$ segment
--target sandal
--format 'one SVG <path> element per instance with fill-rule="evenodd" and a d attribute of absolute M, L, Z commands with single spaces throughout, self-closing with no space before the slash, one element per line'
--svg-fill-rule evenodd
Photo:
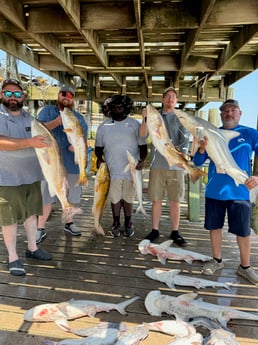
<path fill-rule="evenodd" d="M 19 260 L 20 259 L 16 260 L 10 263 L 8 263 L 8 267 L 9 271 L 12 275 L 17 276 L 25 275 L 26 273 L 26 272 L 21 261 Z"/>
<path fill-rule="evenodd" d="M 173 241 L 173 243 L 174 243 L 179 246 L 181 247 L 185 247 L 187 245 L 187 241 L 179 234 L 179 232 L 172 231 L 170 237 Z"/>

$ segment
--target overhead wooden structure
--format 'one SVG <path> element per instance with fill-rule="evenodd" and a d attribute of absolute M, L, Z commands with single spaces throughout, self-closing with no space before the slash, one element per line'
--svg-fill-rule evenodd
<path fill-rule="evenodd" d="M 135 101 L 160 101 L 161 95 L 165 87 L 172 85 L 179 90 L 180 107 L 184 107 L 188 103 L 194 103 L 197 110 L 206 103 L 212 101 L 223 101 L 227 96 L 227 90 L 230 85 L 255 70 L 258 65 L 258 0 L 112 0 L 2 0 L 0 8 L 0 48 L 23 61 L 63 82 L 75 82 L 79 90 L 98 102 L 115 93 L 127 94 Z"/>

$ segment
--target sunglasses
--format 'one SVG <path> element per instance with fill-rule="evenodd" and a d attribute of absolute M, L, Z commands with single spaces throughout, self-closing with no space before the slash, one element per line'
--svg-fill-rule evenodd
<path fill-rule="evenodd" d="M 3 91 L 4 96 L 8 98 L 11 98 L 13 94 L 15 98 L 21 98 L 23 96 L 23 92 L 19 91 L 13 91 L 15 92 L 9 91 Z"/>
<path fill-rule="evenodd" d="M 62 91 L 59 93 L 63 96 L 61 97 L 67 97 L 69 99 L 73 99 L 74 97 L 74 96 L 71 92 L 67 91 Z"/>

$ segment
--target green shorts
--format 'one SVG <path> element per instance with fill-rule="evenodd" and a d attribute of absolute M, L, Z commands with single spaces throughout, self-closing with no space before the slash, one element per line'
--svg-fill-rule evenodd
<path fill-rule="evenodd" d="M 180 202 L 184 198 L 185 190 L 184 176 L 184 172 L 180 170 L 175 170 L 155 169 L 151 169 L 149 176 L 148 195 L 150 200 L 153 201 L 163 200 L 167 192 L 168 201 Z"/>
<path fill-rule="evenodd" d="M 42 200 L 41 193 L 40 182 L 36 182 L 30 185 L 12 186 L 0 186 L 0 225 L 3 226 L 11 225 L 16 223 L 21 224 L 28 218 L 33 215 L 42 215 Z"/>
<path fill-rule="evenodd" d="M 128 180 L 124 179 L 126 180 L 111 180 L 109 192 L 109 197 L 112 203 L 115 204 L 119 202 L 120 200 L 124 200 L 128 203 L 133 203 L 136 192 L 132 180 Z"/>

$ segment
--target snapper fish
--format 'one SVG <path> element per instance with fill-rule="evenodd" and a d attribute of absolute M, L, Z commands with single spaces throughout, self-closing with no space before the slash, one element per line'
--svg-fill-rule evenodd
<path fill-rule="evenodd" d="M 24 320 L 34 322 L 34 321 L 43 322 L 47 322 L 59 320 L 71 320 L 85 316 L 95 317 L 96 313 L 101 312 L 108 312 L 112 310 L 116 310 L 123 315 L 127 315 L 125 308 L 132 303 L 139 299 L 139 297 L 135 297 L 122 302 L 117 304 L 101 302 L 96 301 L 92 300 L 71 300 L 67 302 L 55 303 L 42 304 L 32 308 L 28 310 L 24 313 Z"/>
<path fill-rule="evenodd" d="M 168 287 L 174 290 L 176 290 L 174 285 L 185 286 L 191 286 L 197 288 L 197 289 L 209 287 L 230 289 L 230 283 L 223 283 L 205 279 L 200 278 L 181 274 L 178 273 L 182 272 L 178 269 L 174 269 L 166 271 L 167 270 L 157 269 L 150 269 L 145 271 L 145 275 L 152 279 L 165 283 Z"/>
<path fill-rule="evenodd" d="M 191 319 L 198 317 L 205 317 L 219 322 L 222 327 L 225 328 L 227 327 L 227 322 L 231 319 L 240 319 L 253 320 L 258 321 L 258 314 L 240 311 L 239 310 L 210 303 L 205 302 L 200 298 L 196 300 L 197 294 L 195 293 L 191 293 L 183 294 L 177 297 L 166 295 L 162 295 L 159 290 L 154 290 L 149 292 L 145 299 L 145 307 L 149 314 L 153 316 L 161 316 L 163 312 L 169 315 L 174 315 L 176 319 L 180 319 L 187 322 Z"/>
<path fill-rule="evenodd" d="M 203 261 L 203 262 L 212 260 L 212 257 L 191 251 L 179 248 L 171 247 L 173 241 L 169 240 L 165 241 L 160 244 L 156 244 L 152 243 L 148 239 L 144 239 L 139 243 L 138 248 L 141 254 L 150 254 L 157 257 L 159 261 L 163 264 L 165 264 L 167 259 L 174 260 L 181 260 L 186 262 L 190 264 L 196 260 Z"/>
<path fill-rule="evenodd" d="M 92 210 L 92 213 L 94 217 L 94 232 L 97 234 L 105 236 L 105 232 L 100 224 L 100 220 L 102 216 L 106 206 L 108 195 L 110 184 L 110 176 L 107 164 L 108 163 L 102 162 L 98 170 L 95 178 L 94 187 L 94 198 Z"/>
<path fill-rule="evenodd" d="M 64 128 L 64 132 L 66 133 L 68 140 L 73 147 L 74 151 L 74 161 L 79 167 L 79 177 L 77 182 L 77 186 L 78 185 L 84 186 L 82 185 L 88 186 L 88 179 L 86 174 L 87 160 L 87 147 L 83 130 L 79 120 L 69 108 L 65 107 L 63 111 L 60 111 L 62 122 Z"/>
<path fill-rule="evenodd" d="M 175 165 L 179 165 L 183 167 L 190 175 L 193 182 L 195 182 L 202 176 L 206 175 L 206 173 L 200 169 L 196 167 L 185 158 L 184 154 L 176 149 L 170 139 L 163 119 L 161 115 L 158 110 L 149 104 L 146 108 L 147 112 L 147 126 L 148 130 L 152 143 L 162 156 L 164 156 L 168 163 L 170 167 Z"/>
<path fill-rule="evenodd" d="M 43 173 L 44 177 L 48 184 L 49 192 L 51 196 L 57 196 L 61 204 L 63 212 L 62 215 L 62 222 L 66 223 L 68 219 L 74 215 L 83 212 L 80 208 L 76 207 L 69 202 L 67 198 L 69 185 L 67 179 L 67 174 L 65 169 L 61 158 L 61 154 L 59 146 L 55 138 L 51 132 L 43 123 L 38 120 L 34 119 L 31 124 L 31 128 L 32 136 L 41 135 L 47 138 L 47 139 L 50 144 L 50 146 L 42 148 L 35 148 L 36 153 Z"/>
<path fill-rule="evenodd" d="M 44 345 L 109 345 L 114 344 L 118 337 L 119 329 L 108 328 L 106 329 L 102 329 L 98 330 L 98 332 L 93 335 L 86 338 L 78 339 L 68 339 L 57 342 L 45 339 L 43 342 Z"/>
<path fill-rule="evenodd" d="M 140 212 L 146 217 L 147 215 L 145 210 L 143 206 L 142 195 L 142 171 L 135 168 L 137 164 L 137 161 L 133 156 L 127 149 L 126 151 L 129 164 L 126 166 L 125 171 L 126 172 L 129 168 L 130 170 L 133 182 L 139 204 L 138 208 L 137 208 L 136 212 Z"/>

